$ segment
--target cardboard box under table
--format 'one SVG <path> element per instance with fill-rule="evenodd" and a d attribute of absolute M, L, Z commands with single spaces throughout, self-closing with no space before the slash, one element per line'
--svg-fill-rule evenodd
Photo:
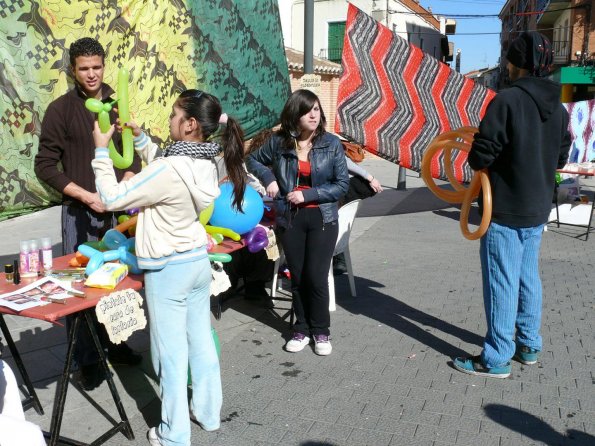
<path fill-rule="evenodd" d="M 54 402 L 49 433 L 44 433 L 49 439 L 49 446 L 55 446 L 59 440 L 61 444 L 77 445 L 83 445 L 87 443 L 60 437 L 60 433 L 74 348 L 76 341 L 77 328 L 81 323 L 86 324 L 91 334 L 102 365 L 106 374 L 106 380 L 118 411 L 120 418 L 116 425 L 91 443 L 102 444 L 120 431 L 130 440 L 134 439 L 134 435 L 107 364 L 105 353 L 101 347 L 95 328 L 90 315 L 101 298 L 115 291 L 130 289 L 137 291 L 143 287 L 142 276 L 134 275 L 129 275 L 112 290 L 84 287 L 85 296 L 68 298 L 63 304 L 52 303 L 27 309 L 19 312 L 0 306 L 0 327 L 30 396 L 23 404 L 27 407 L 31 404 L 39 414 L 43 414 L 43 410 L 4 319 L 4 314 L 37 319 L 60 325 L 58 320 L 66 316 L 73 315 L 74 319 L 68 335 L 69 340 L 65 362 L 62 374 L 57 383 L 56 398 Z M 0 277 L 0 294 L 13 292 L 39 278 L 23 278 L 18 285 L 6 282 L 3 273 Z M 54 269 L 67 268 L 71 255 L 54 259 Z"/>

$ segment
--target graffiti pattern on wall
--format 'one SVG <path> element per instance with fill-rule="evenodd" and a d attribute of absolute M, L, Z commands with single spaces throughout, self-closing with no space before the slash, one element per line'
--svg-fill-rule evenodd
<path fill-rule="evenodd" d="M 60 200 L 59 196 L 37 180 L 33 171 L 33 162 L 37 149 L 41 122 L 48 104 L 72 87 L 69 67 L 68 48 L 75 39 L 87 36 L 98 39 L 107 51 L 105 81 L 115 87 L 118 68 L 125 67 L 130 71 L 130 109 L 134 119 L 146 128 L 154 139 L 163 141 L 168 138 L 168 118 L 172 104 L 179 93 L 188 88 L 200 88 L 220 97 L 225 112 L 239 120 L 248 137 L 276 123 L 290 88 L 278 9 L 276 0 L 257 0 L 249 2 L 238 2 L 227 0 L 203 0 L 199 2 L 186 0 L 75 1 L 67 0 L 4 0 L 0 14 L 0 219 L 35 211 Z"/>

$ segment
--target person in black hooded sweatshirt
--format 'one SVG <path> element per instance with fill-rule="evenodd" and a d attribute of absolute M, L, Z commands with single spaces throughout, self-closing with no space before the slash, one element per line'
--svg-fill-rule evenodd
<path fill-rule="evenodd" d="M 542 347 L 540 332 L 542 301 L 542 288 L 538 266 L 541 237 L 551 209 L 556 169 L 564 166 L 568 158 L 570 139 L 568 128 L 568 114 L 560 102 L 560 85 L 543 77 L 549 73 L 553 58 L 550 41 L 538 32 L 524 32 L 512 42 L 507 54 L 509 76 L 513 82 L 510 88 L 499 93 L 490 104 L 475 136 L 468 158 L 469 165 L 475 170 L 487 169 L 491 183 L 493 208 L 491 224 L 480 242 L 480 252 L 487 331 L 481 355 L 452 360 L 454 367 L 464 373 L 504 379 L 510 375 L 512 358 L 524 364 L 535 364 Z"/>

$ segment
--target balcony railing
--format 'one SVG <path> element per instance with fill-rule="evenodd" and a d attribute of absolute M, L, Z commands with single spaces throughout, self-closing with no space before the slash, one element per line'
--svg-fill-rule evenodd
<path fill-rule="evenodd" d="M 544 10 L 549 6 L 550 0 L 537 0 L 536 2 L 535 9 L 536 11 L 540 11 Z"/>
<path fill-rule="evenodd" d="M 544 25 L 553 24 L 562 13 L 563 10 L 571 5 L 571 0 L 537 0 L 535 7 L 535 11 L 544 11 L 544 13 L 537 15 L 535 19 L 537 23 Z"/>
<path fill-rule="evenodd" d="M 554 64 L 558 65 L 562 65 L 570 63 L 570 57 L 571 47 L 569 41 L 552 41 L 552 46 L 554 53 Z"/>
<path fill-rule="evenodd" d="M 320 50 L 319 55 L 318 57 L 337 63 L 341 64 L 342 54 L 342 48 L 325 48 Z"/>

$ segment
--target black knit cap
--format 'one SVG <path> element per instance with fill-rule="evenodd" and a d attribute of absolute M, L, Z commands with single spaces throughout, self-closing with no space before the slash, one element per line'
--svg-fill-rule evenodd
<path fill-rule="evenodd" d="M 551 67 L 553 60 L 553 53 L 550 42 L 547 38 L 540 33 L 532 31 L 530 32 L 524 32 L 516 39 L 511 43 L 506 56 L 507 60 L 515 66 L 520 68 L 527 69 L 532 76 L 539 77 L 546 76 L 551 71 Z"/>

